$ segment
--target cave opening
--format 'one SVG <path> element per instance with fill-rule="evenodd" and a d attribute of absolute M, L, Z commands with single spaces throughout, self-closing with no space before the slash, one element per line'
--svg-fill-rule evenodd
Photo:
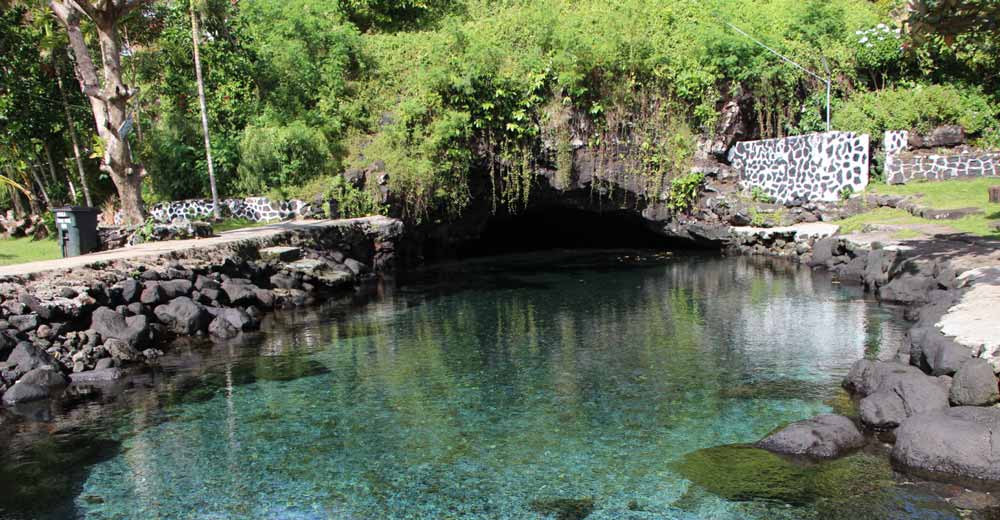
<path fill-rule="evenodd" d="M 533 208 L 514 215 L 498 215 L 490 218 L 479 237 L 461 244 L 457 251 L 459 258 L 466 258 L 557 249 L 642 249 L 659 250 L 700 248 L 697 244 L 687 240 L 663 236 L 652 229 L 642 217 L 634 212 L 617 210 L 600 212 L 557 206 L 548 206 L 540 208 Z"/>

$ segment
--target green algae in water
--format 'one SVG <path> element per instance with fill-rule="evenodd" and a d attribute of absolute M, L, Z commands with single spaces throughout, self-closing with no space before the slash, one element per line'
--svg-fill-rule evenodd
<path fill-rule="evenodd" d="M 774 501 L 796 506 L 806 505 L 822 498 L 839 499 L 867 494 L 892 485 L 892 471 L 887 458 L 862 452 L 833 461 L 814 463 L 795 461 L 761 449 L 745 445 L 728 445 L 699 450 L 686 455 L 674 465 L 680 475 L 708 491 L 732 501 L 750 501 L 757 500 Z"/>

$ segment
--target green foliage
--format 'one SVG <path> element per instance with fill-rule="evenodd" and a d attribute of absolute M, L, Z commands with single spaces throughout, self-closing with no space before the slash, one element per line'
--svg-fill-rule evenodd
<path fill-rule="evenodd" d="M 975 88 L 965 88 L 952 85 L 919 85 L 893 88 L 872 92 L 859 92 L 835 108 L 833 122 L 836 129 L 870 134 L 875 140 L 887 130 L 913 129 L 924 133 L 942 124 L 961 124 L 968 133 L 974 135 L 996 126 L 997 107 L 983 94 Z"/>
<path fill-rule="evenodd" d="M 237 189 L 244 193 L 262 193 L 272 188 L 284 186 L 296 186 L 321 175 L 332 173 L 333 168 L 331 147 L 322 131 L 307 125 L 301 121 L 295 121 L 283 126 L 273 125 L 261 126 L 251 125 L 244 130 L 239 146 L 241 160 L 238 171 Z"/>
<path fill-rule="evenodd" d="M 336 201 L 339 216 L 346 218 L 360 217 L 385 213 L 385 208 L 380 204 L 370 191 L 359 189 L 350 184 L 341 176 L 335 176 L 331 181 L 328 188 L 326 199 Z"/>
<path fill-rule="evenodd" d="M 753 186 L 750 193 L 751 199 L 756 202 L 765 203 L 774 203 L 774 198 L 769 194 L 760 186 Z"/>
<path fill-rule="evenodd" d="M 676 177 L 671 182 L 668 196 L 667 205 L 672 211 L 679 212 L 685 211 L 691 207 L 697 199 L 699 195 L 705 179 L 704 174 L 700 173 L 689 173 L 685 175 Z"/>
<path fill-rule="evenodd" d="M 845 186 L 845 187 L 841 189 L 838 195 L 841 201 L 846 201 L 851 198 L 854 193 L 853 187 L 849 186 Z"/>

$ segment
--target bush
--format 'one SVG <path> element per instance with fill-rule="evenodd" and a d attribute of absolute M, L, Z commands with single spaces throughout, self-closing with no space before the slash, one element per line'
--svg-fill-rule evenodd
<path fill-rule="evenodd" d="M 697 199 L 704 182 L 704 174 L 700 173 L 689 173 L 685 175 L 676 177 L 671 182 L 667 205 L 672 210 L 676 212 L 685 211 L 691 207 Z"/>
<path fill-rule="evenodd" d="M 330 145 L 322 131 L 308 126 L 299 120 L 286 125 L 264 126 L 251 125 L 245 129 L 239 145 L 241 162 L 238 168 L 237 190 L 249 195 L 260 194 L 274 188 L 286 186 L 299 186 L 316 177 L 334 172 L 339 168 L 339 161 L 334 157 Z"/>
<path fill-rule="evenodd" d="M 835 107 L 833 122 L 835 129 L 870 134 L 873 142 L 879 143 L 884 132 L 888 130 L 914 130 L 925 132 L 943 124 L 958 124 L 964 127 L 968 134 L 978 135 L 996 124 L 997 109 L 983 93 L 976 89 L 951 85 L 916 85 L 871 92 L 860 92 Z"/>

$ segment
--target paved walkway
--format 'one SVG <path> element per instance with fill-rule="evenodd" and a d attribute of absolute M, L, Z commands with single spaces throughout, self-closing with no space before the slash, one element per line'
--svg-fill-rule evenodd
<path fill-rule="evenodd" d="M 26 263 L 0 267 L 0 277 L 11 276 L 20 276 L 48 271 L 78 268 L 98 262 L 104 262 L 145 257 L 154 257 L 192 248 L 209 248 L 247 240 L 264 239 L 289 231 L 321 227 L 332 227 L 359 224 L 378 224 L 392 219 L 377 216 L 354 219 L 328 220 L 305 220 L 284 222 L 223 232 L 217 236 L 208 238 L 147 243 L 108 251 L 61 259 Z"/>

